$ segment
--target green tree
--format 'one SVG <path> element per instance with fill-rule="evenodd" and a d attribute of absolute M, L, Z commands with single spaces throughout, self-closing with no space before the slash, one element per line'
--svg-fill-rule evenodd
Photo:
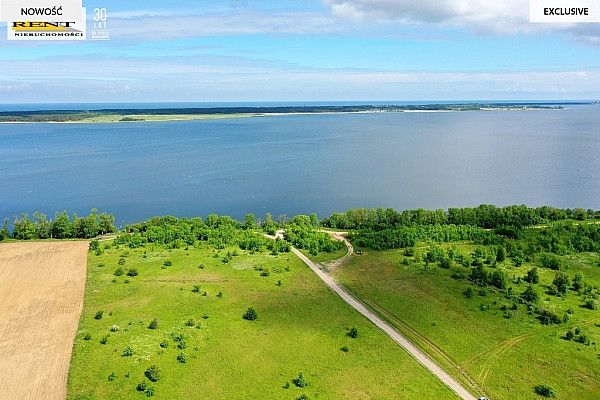
<path fill-rule="evenodd" d="M 539 283 L 539 276 L 538 272 L 537 267 L 535 267 L 528 271 L 526 275 L 523 279 L 524 281 L 532 284 L 536 284 Z"/>
<path fill-rule="evenodd" d="M 558 292 L 564 294 L 566 294 L 569 286 L 569 280 L 568 276 L 564 273 L 559 271 L 560 272 L 557 272 L 553 281 L 553 284 Z"/>
<path fill-rule="evenodd" d="M 526 289 L 521 295 L 522 298 L 527 302 L 532 303 L 536 303 L 538 300 L 539 296 L 537 292 L 534 288 L 533 285 L 529 285 Z"/>
<path fill-rule="evenodd" d="M 5 219 L 3 225 L 2 229 L 0 231 L 0 241 L 6 240 L 9 236 L 8 223 L 8 219 Z"/>
<path fill-rule="evenodd" d="M 63 211 L 59 216 L 58 211 L 55 215 L 55 219 L 51 227 L 51 233 L 52 237 L 59 239 L 69 238 L 73 237 L 73 226 L 66 211 Z"/>
<path fill-rule="evenodd" d="M 14 217 L 13 224 L 13 237 L 20 240 L 29 240 L 35 238 L 35 227 L 31 220 L 28 219 L 28 214 L 22 212 L 20 221 L 17 217 Z"/>
<path fill-rule="evenodd" d="M 104 212 L 99 215 L 99 230 L 101 234 L 105 234 L 107 233 L 114 232 L 115 228 L 113 224 L 115 219 L 115 218 L 113 214 L 108 214 Z"/>
<path fill-rule="evenodd" d="M 245 229 L 252 229 L 256 227 L 256 219 L 254 214 L 246 214 L 244 218 L 244 220 L 243 225 Z"/>
<path fill-rule="evenodd" d="M 244 319 L 252 321 L 253 320 L 257 319 L 257 314 L 253 307 L 249 307 L 243 316 Z"/>
<path fill-rule="evenodd" d="M 573 280 L 572 286 L 574 290 L 579 290 L 583 288 L 583 281 L 584 277 L 582 273 L 581 272 L 577 272 Z"/>
<path fill-rule="evenodd" d="M 498 262 L 502 262 L 505 260 L 506 256 L 506 251 L 504 247 L 503 246 L 499 246 L 497 250 L 496 257 L 496 261 Z"/>

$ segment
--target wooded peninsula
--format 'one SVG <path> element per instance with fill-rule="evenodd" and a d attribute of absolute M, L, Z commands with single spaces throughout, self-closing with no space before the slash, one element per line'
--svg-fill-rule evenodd
<path fill-rule="evenodd" d="M 0 122 L 10 123 L 19 122 L 69 122 L 90 123 L 113 122 L 130 122 L 182 120 L 231 118 L 302 114 L 353 113 L 415 112 L 485 111 L 561 110 L 565 107 L 556 103 L 475 103 L 400 105 L 328 105 L 306 106 L 261 106 L 189 108 L 111 109 L 89 110 L 52 110 L 0 112 Z M 587 103 L 568 103 L 572 104 L 589 104 Z"/>

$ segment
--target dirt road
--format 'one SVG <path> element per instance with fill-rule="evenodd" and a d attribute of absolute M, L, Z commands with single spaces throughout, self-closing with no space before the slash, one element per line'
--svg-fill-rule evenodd
<path fill-rule="evenodd" d="M 86 274 L 88 241 L 71 242 L 37 242 L 0 244 L 0 399 L 18 400 L 23 399 L 64 399 L 72 349 L 82 308 Z"/>
<path fill-rule="evenodd" d="M 384 332 L 426 368 L 439 378 L 442 382 L 457 394 L 461 398 L 465 400 L 473 400 L 477 399 L 457 381 L 449 375 L 436 363 L 390 325 L 375 314 L 375 313 L 349 293 L 330 276 L 298 250 L 291 246 L 292 252 L 298 256 L 316 275 L 347 303 L 368 319 Z M 340 260 L 344 261 L 352 254 L 353 250 L 352 245 L 342 236 L 345 232 L 327 232 L 339 240 L 343 240 L 348 248 L 348 253 Z M 283 231 L 278 231 L 276 236 L 283 237 Z"/>

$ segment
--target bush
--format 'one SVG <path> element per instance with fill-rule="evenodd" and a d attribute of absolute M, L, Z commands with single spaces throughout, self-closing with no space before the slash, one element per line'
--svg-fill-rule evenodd
<path fill-rule="evenodd" d="M 143 392 L 146 390 L 147 386 L 147 384 L 145 380 L 144 380 L 139 383 L 138 384 L 136 388 L 138 391 Z"/>
<path fill-rule="evenodd" d="M 178 342 L 177 347 L 178 349 L 182 350 L 186 348 L 187 346 L 187 344 L 185 340 L 182 340 Z"/>
<path fill-rule="evenodd" d="M 167 260 L 162 264 L 165 266 L 171 266 L 172 264 L 171 260 Z"/>
<path fill-rule="evenodd" d="M 153 397 L 155 393 L 155 389 L 154 387 L 151 387 L 147 388 L 145 393 L 146 397 Z"/>
<path fill-rule="evenodd" d="M 122 276 L 124 273 L 123 269 L 120 267 L 118 268 L 114 271 L 114 275 L 117 276 Z"/>
<path fill-rule="evenodd" d="M 86 332 L 83 338 L 83 339 L 87 341 L 91 340 L 92 336 L 89 332 L 87 334 Z"/>
<path fill-rule="evenodd" d="M 302 396 L 297 397 L 297 399 L 295 400 L 310 400 L 308 396 L 305 394 L 300 395 Z"/>
<path fill-rule="evenodd" d="M 180 363 L 185 364 L 187 361 L 187 357 L 185 353 L 181 352 L 177 357 L 177 361 Z"/>
<path fill-rule="evenodd" d="M 253 307 L 249 307 L 246 312 L 243 316 L 243 319 L 250 320 L 250 321 L 258 319 L 257 318 L 257 314 Z"/>
<path fill-rule="evenodd" d="M 293 379 L 293 382 L 297 387 L 302 388 L 308 386 L 309 383 L 306 381 L 304 377 L 302 372 L 299 372 L 299 374 L 297 378 Z"/>
<path fill-rule="evenodd" d="M 349 337 L 353 338 L 357 338 L 359 333 L 358 334 L 358 329 L 354 327 L 352 327 L 347 334 Z"/>
<path fill-rule="evenodd" d="M 105 343 L 106 345 L 108 337 L 106 334 L 100 341 L 100 343 L 104 345 Z"/>
<path fill-rule="evenodd" d="M 116 375 L 113 371 L 108 377 L 108 381 L 114 381 L 116 379 Z"/>
<path fill-rule="evenodd" d="M 189 327 L 193 327 L 195 325 L 195 321 L 194 320 L 190 318 L 185 324 L 185 325 Z"/>
<path fill-rule="evenodd" d="M 148 326 L 149 329 L 156 329 L 158 326 L 158 319 L 156 318 L 154 318 L 150 323 Z"/>
<path fill-rule="evenodd" d="M 129 346 L 123 351 L 122 356 L 124 357 L 133 356 L 133 351 L 131 347 Z"/>
<path fill-rule="evenodd" d="M 572 331 L 568 331 L 565 336 L 566 340 L 572 340 L 574 336 L 574 333 Z"/>
<path fill-rule="evenodd" d="M 534 389 L 535 393 L 542 396 L 547 397 L 555 397 L 555 394 L 552 388 L 546 385 L 538 385 L 534 387 Z"/>
<path fill-rule="evenodd" d="M 597 309 L 597 305 L 595 301 L 590 299 L 585 302 L 583 306 L 585 308 L 589 308 L 587 309 L 593 310 Z"/>
<path fill-rule="evenodd" d="M 158 381 L 160 377 L 159 372 L 160 374 L 160 370 L 157 366 L 153 365 L 149 367 L 148 367 L 145 372 L 144 374 L 150 381 L 154 382 Z"/>
<path fill-rule="evenodd" d="M 194 285 L 194 288 L 193 286 L 192 292 L 196 293 L 200 292 L 201 286 L 199 285 Z"/>
<path fill-rule="evenodd" d="M 349 348 L 346 344 L 345 346 L 343 346 L 340 350 L 344 352 L 349 352 Z"/>
<path fill-rule="evenodd" d="M 122 266 L 123 265 L 127 262 L 126 261 L 124 258 L 120 258 L 118 262 L 118 265 Z"/>
<path fill-rule="evenodd" d="M 561 320 L 554 312 L 547 310 L 543 309 L 539 309 L 537 310 L 538 318 L 543 325 L 556 324 L 560 324 Z"/>
<path fill-rule="evenodd" d="M 475 291 L 470 287 L 463 292 L 466 298 L 470 298 L 474 295 Z"/>
<path fill-rule="evenodd" d="M 115 325 L 112 325 L 110 329 L 111 332 L 118 332 L 119 330 L 119 326 Z"/>
<path fill-rule="evenodd" d="M 138 275 L 138 270 L 135 268 L 130 268 L 127 273 L 127 275 L 133 277 Z"/>
<path fill-rule="evenodd" d="M 167 348 L 169 347 L 169 343 L 168 340 L 164 339 L 166 340 L 164 340 L 158 345 L 162 348 Z"/>
<path fill-rule="evenodd" d="M 98 320 L 102 319 L 103 315 L 103 311 L 97 311 L 94 317 L 94 319 Z"/>

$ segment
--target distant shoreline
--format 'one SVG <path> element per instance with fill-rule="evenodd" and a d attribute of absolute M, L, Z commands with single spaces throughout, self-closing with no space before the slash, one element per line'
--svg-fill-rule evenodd
<path fill-rule="evenodd" d="M 395 105 L 329 106 L 291 106 L 269 107 L 228 107 L 192 108 L 136 109 L 106 109 L 89 111 L 75 110 L 63 110 L 0 112 L 0 123 L 104 123 L 147 122 L 242 118 L 289 115 L 341 114 L 406 112 L 411 113 L 482 111 L 520 111 L 543 110 L 561 110 L 565 107 L 554 103 L 458 103 L 456 104 Z M 595 104 L 592 102 L 569 103 L 570 104 Z"/>

